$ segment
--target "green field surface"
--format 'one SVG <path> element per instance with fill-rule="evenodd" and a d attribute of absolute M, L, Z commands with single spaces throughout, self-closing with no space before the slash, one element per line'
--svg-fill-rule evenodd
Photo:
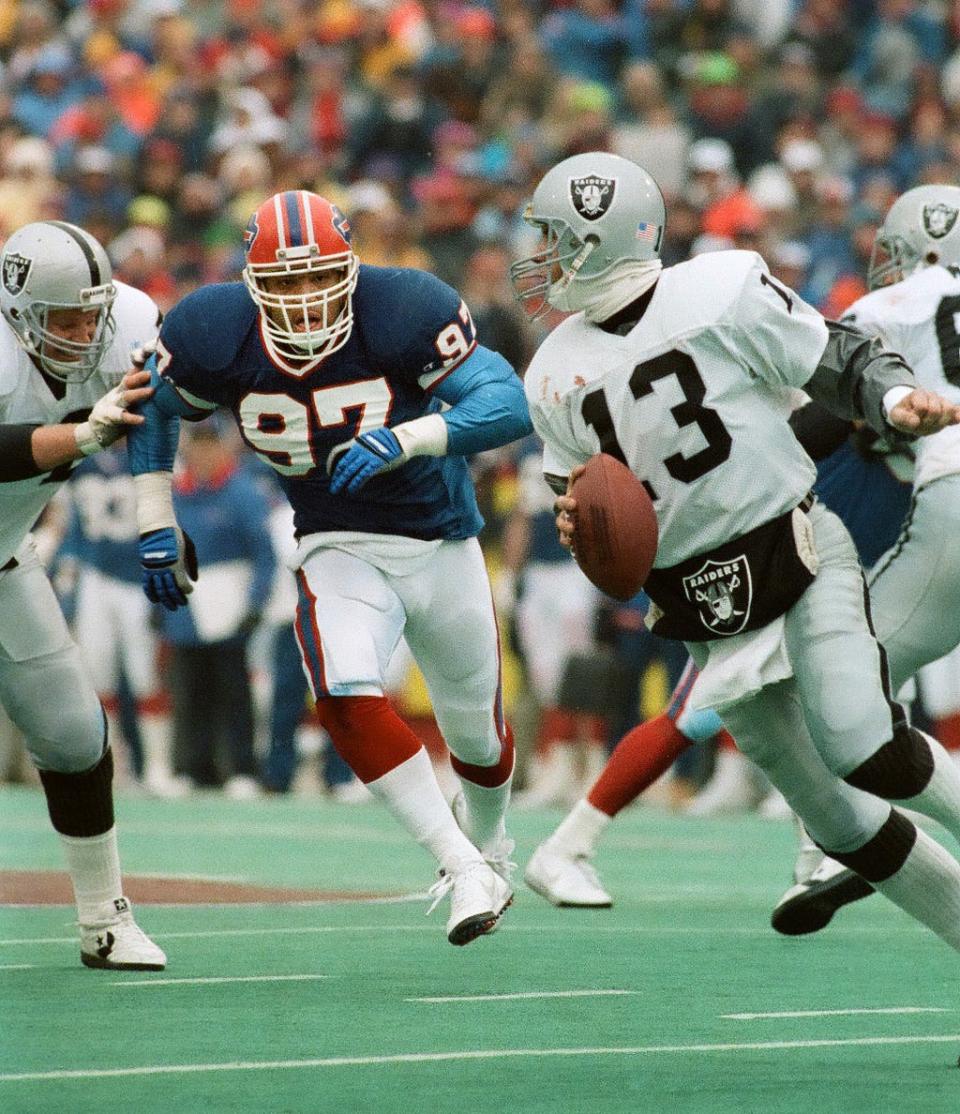
<path fill-rule="evenodd" d="M 446 943 L 444 908 L 425 918 L 432 863 L 379 807 L 290 798 L 234 804 L 214 796 L 166 802 L 119 796 L 120 851 L 128 874 L 204 878 L 384 896 L 384 900 L 242 905 L 138 905 L 137 919 L 168 953 L 167 971 L 113 973 L 82 968 L 71 906 L 0 906 L 0 1112 L 14 1114 L 373 1111 L 408 1114 L 512 1112 L 764 1112 L 768 1114 L 935 1114 L 960 1111 L 960 957 L 878 896 L 843 911 L 826 932 L 804 939 L 779 938 L 768 926 L 769 911 L 788 880 L 794 845 L 791 824 L 748 817 L 697 821 L 642 807 L 629 810 L 611 827 L 597 864 L 617 903 L 611 911 L 556 910 L 521 884 L 499 931 L 462 949 Z M 59 849 L 38 791 L 0 788 L 0 869 L 61 869 Z M 560 817 L 556 812 L 515 814 L 511 823 L 521 865 Z"/>

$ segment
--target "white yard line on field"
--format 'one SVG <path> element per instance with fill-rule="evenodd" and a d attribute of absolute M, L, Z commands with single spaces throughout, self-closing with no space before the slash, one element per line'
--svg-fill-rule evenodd
<path fill-rule="evenodd" d="M 436 997 L 416 997 L 403 999 L 407 1002 L 434 1003 L 505 1001 L 536 999 L 569 998 L 620 996 L 636 995 L 641 991 L 620 989 L 584 989 L 579 990 L 549 991 L 537 991 L 497 994 Z"/>
<path fill-rule="evenodd" d="M 960 1042 L 960 1033 L 919 1036 L 892 1036 L 782 1041 L 612 1047 L 522 1048 L 359 1056 L 345 1056 L 291 1060 L 151 1065 L 117 1068 L 57 1070 L 0 1074 L 0 1083 L 37 1082 L 145 1076 L 317 1068 L 364 1067 L 384 1065 L 513 1059 L 522 1058 L 629 1056 L 753 1052 L 779 1052 L 810 1049 L 953 1043 Z"/>
<path fill-rule="evenodd" d="M 237 976 L 141 979 L 133 980 L 119 980 L 109 984 L 118 987 L 154 987 L 176 985 L 197 985 L 305 981 L 313 981 L 327 979 L 332 976 L 320 974 L 289 974 L 287 975 Z"/>
<path fill-rule="evenodd" d="M 737 1013 L 720 1015 L 721 1019 L 744 1020 L 829 1017 L 869 1015 L 894 1015 L 955 1012 L 951 1008 L 915 1006 L 900 1006 L 902 1007 L 858 1008 L 765 1012 Z"/>

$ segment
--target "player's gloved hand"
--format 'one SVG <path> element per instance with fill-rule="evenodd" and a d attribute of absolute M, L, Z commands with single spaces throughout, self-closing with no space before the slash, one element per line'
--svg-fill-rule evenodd
<path fill-rule="evenodd" d="M 153 388 L 149 386 L 150 373 L 141 370 L 128 372 L 121 381 L 95 403 L 86 421 L 76 425 L 75 438 L 78 447 L 84 456 L 91 455 L 112 444 L 124 434 L 128 425 L 143 424 L 144 417 L 131 411 L 130 407 L 149 398 L 153 393 Z"/>
<path fill-rule="evenodd" d="M 192 590 L 198 575 L 198 566 L 195 548 L 190 536 L 176 527 L 167 527 L 142 533 L 139 540 L 139 552 L 142 569 L 142 582 L 145 594 L 152 602 L 160 604 L 168 610 L 173 611 L 187 603 L 186 597 Z"/>
<path fill-rule="evenodd" d="M 385 426 L 359 435 L 341 456 L 333 468 L 330 487 L 330 491 L 335 494 L 345 489 L 351 495 L 357 494 L 368 480 L 374 476 L 393 467 L 402 462 L 403 450 L 395 434 Z"/>

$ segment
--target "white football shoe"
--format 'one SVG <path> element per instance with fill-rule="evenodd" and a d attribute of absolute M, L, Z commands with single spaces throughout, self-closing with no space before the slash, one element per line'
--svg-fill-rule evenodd
<path fill-rule="evenodd" d="M 611 895 L 603 888 L 597 873 L 587 856 L 569 854 L 555 848 L 547 841 L 536 849 L 524 872 L 524 880 L 529 887 L 558 907 L 589 908 L 609 908 L 613 904 Z"/>
<path fill-rule="evenodd" d="M 87 967 L 111 970 L 163 970 L 166 965 L 166 954 L 145 934 L 135 921 L 130 903 L 124 896 L 105 907 L 103 920 L 88 924 L 81 924 L 81 961 Z"/>
<path fill-rule="evenodd" d="M 771 913 L 771 925 L 777 932 L 787 935 L 801 935 L 816 932 L 825 927 L 840 908 L 870 895 L 875 889 L 864 879 L 832 858 L 824 857 L 820 865 L 808 879 L 793 886 L 785 892 Z"/>
<path fill-rule="evenodd" d="M 462 946 L 496 929 L 498 920 L 512 902 L 513 894 L 509 883 L 482 860 L 469 860 L 448 871 L 441 871 L 438 880 L 429 890 L 429 895 L 434 899 L 426 915 L 431 913 L 448 893 L 451 899 L 451 908 L 446 927 L 448 941 L 456 946 Z"/>

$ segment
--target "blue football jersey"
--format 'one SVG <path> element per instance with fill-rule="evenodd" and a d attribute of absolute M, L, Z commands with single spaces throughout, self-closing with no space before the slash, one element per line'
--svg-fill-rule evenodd
<path fill-rule="evenodd" d="M 138 584 L 141 579 L 135 485 L 127 466 L 126 453 L 122 448 L 94 455 L 81 462 L 72 476 L 68 490 L 71 500 L 71 521 L 69 529 L 69 551 L 77 560 L 112 578 Z"/>
<path fill-rule="evenodd" d="M 427 272 L 361 265 L 353 299 L 354 325 L 346 345 L 299 375 L 273 362 L 261 338 L 259 311 L 242 283 L 211 285 L 189 295 L 165 317 L 160 339 L 158 370 L 186 401 L 202 409 L 215 405 L 232 411 L 245 442 L 277 471 L 294 511 L 297 535 L 328 531 L 356 531 L 409 536 L 422 539 L 460 539 L 476 535 L 483 526 L 466 460 L 462 456 L 418 457 L 369 481 L 357 495 L 330 494 L 328 470 L 333 452 L 360 433 L 440 411 L 443 379 L 476 349 L 475 329 L 466 305 L 452 288 Z"/>
<path fill-rule="evenodd" d="M 843 521 L 853 539 L 864 567 L 869 569 L 897 539 L 910 504 L 912 492 L 911 484 L 897 479 L 880 455 L 866 457 L 848 440 L 830 455 L 818 463 L 815 491 L 819 499 Z"/>

